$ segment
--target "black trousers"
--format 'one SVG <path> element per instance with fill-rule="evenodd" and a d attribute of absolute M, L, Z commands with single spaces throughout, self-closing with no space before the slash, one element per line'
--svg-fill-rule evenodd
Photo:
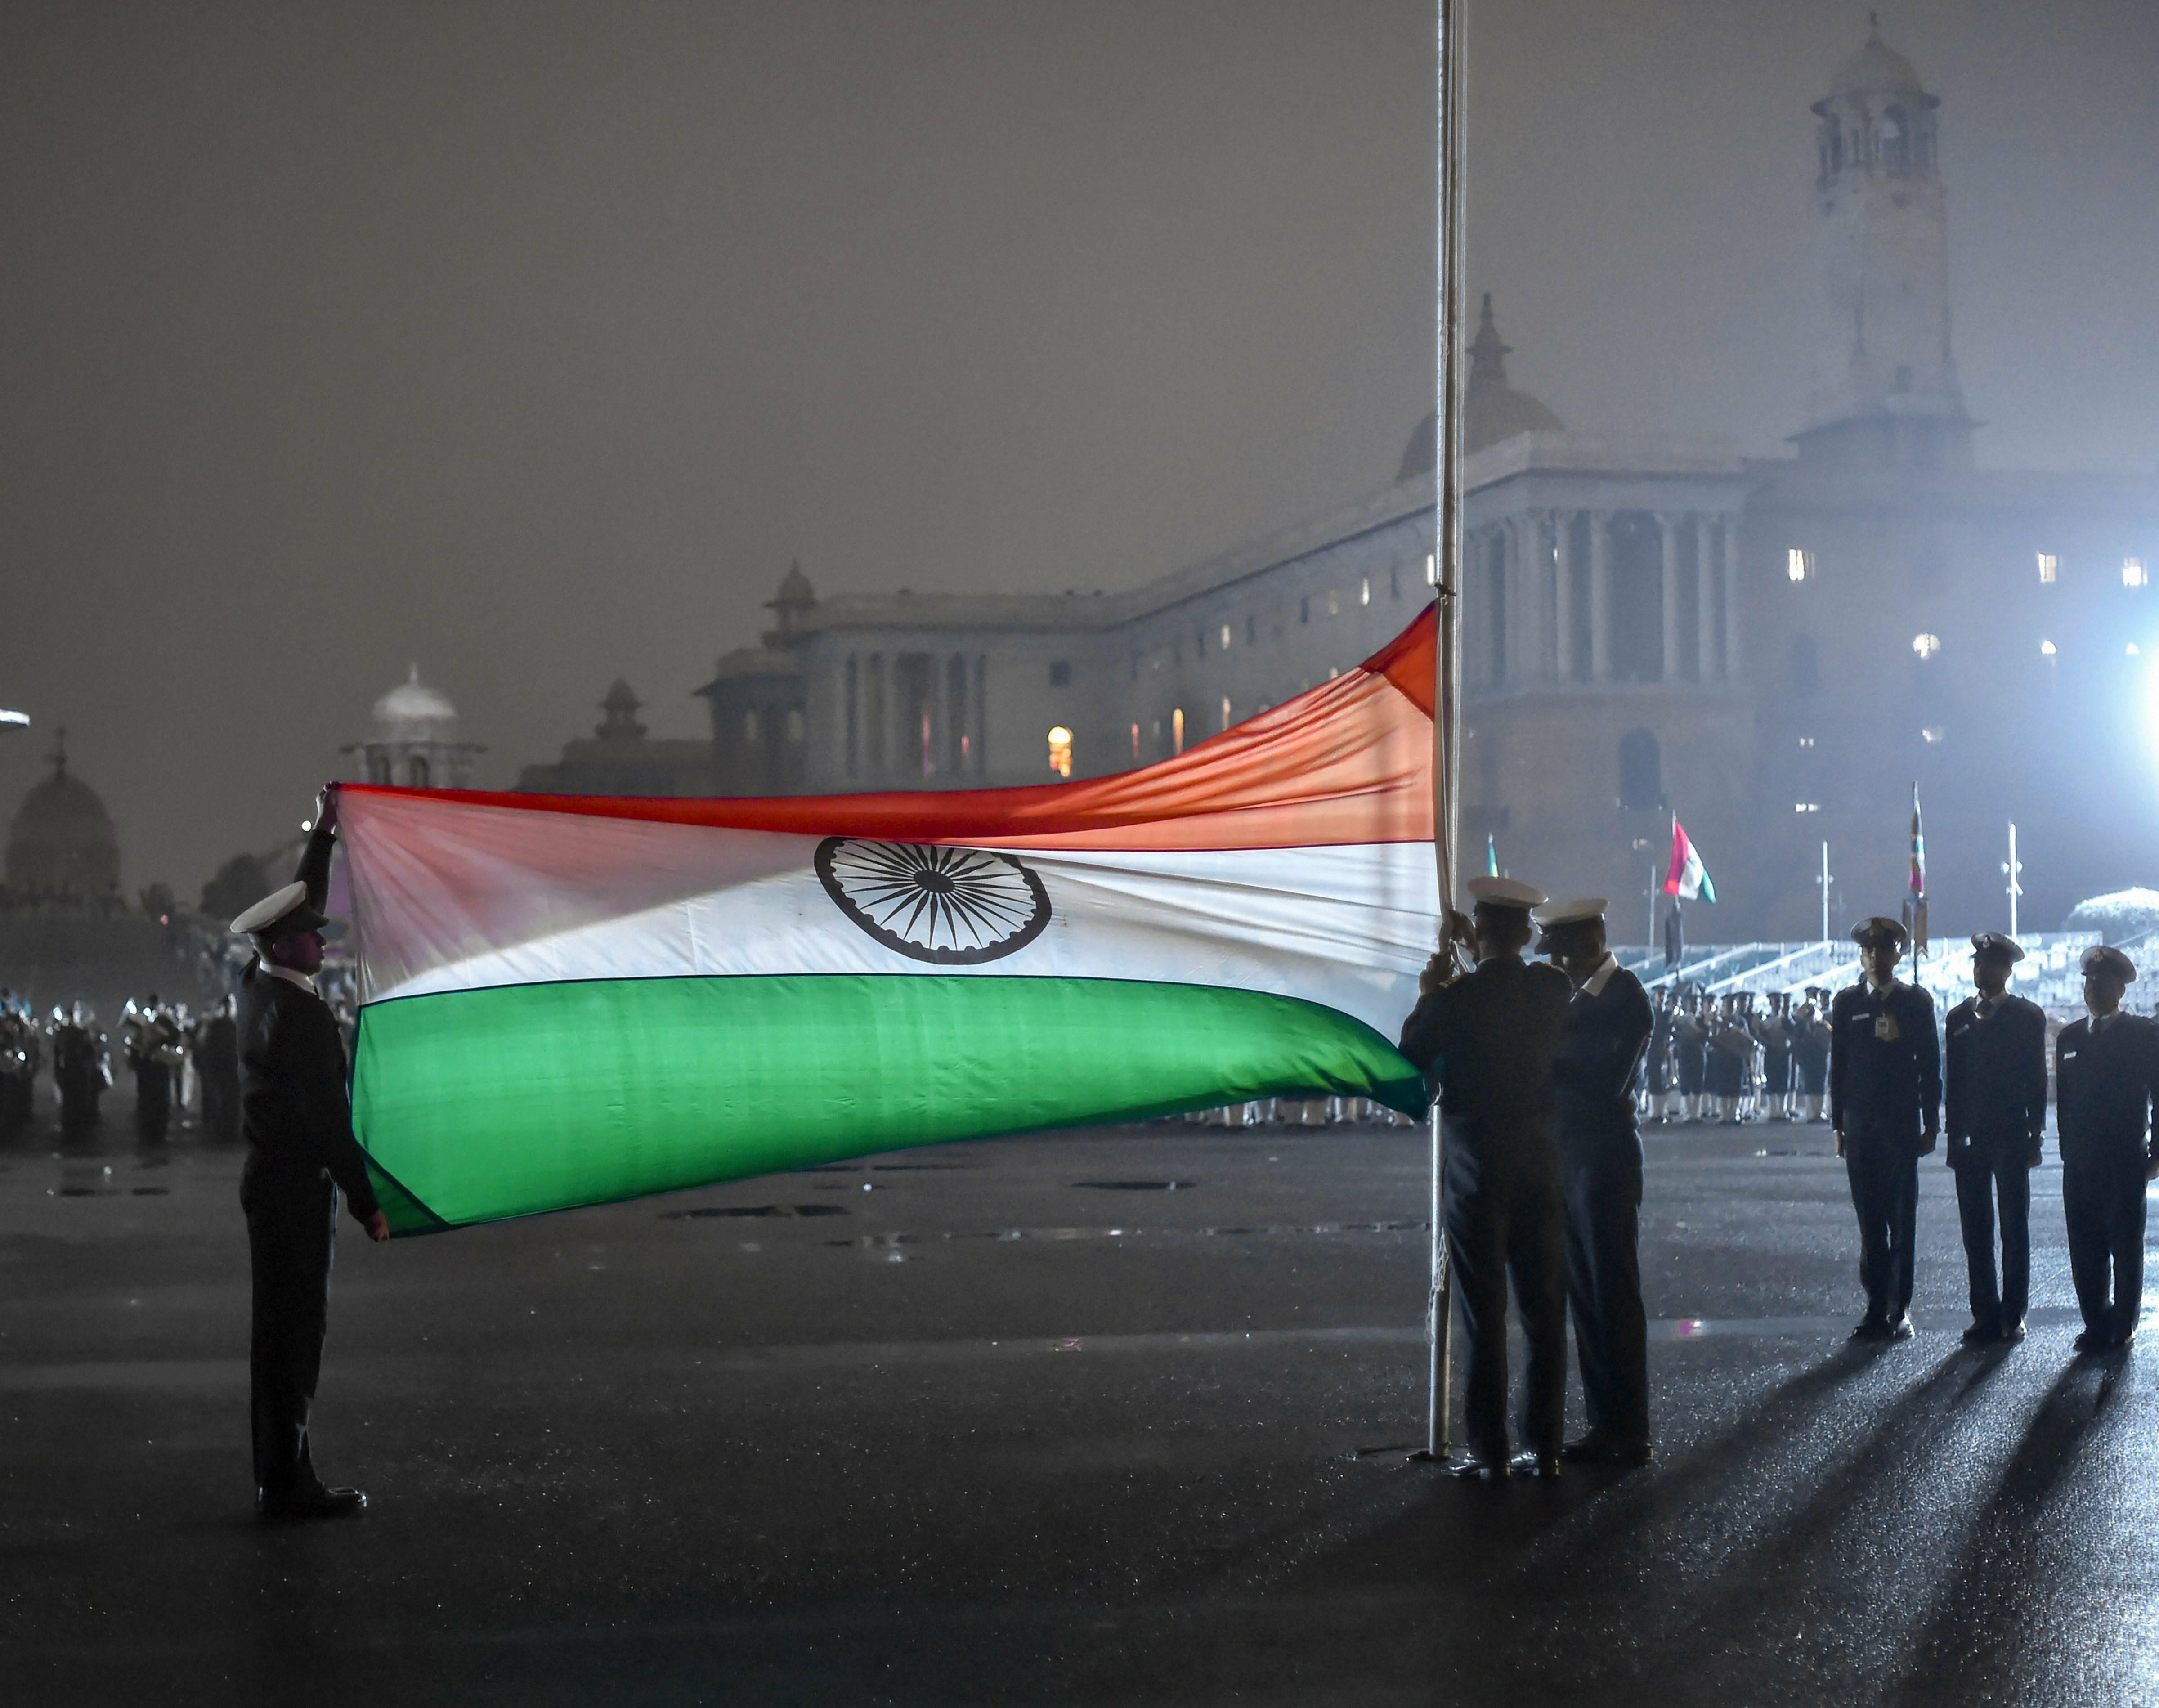
<path fill-rule="evenodd" d="M 172 1080 L 170 1068 L 161 1063 L 135 1072 L 137 1093 L 135 1122 L 138 1136 L 148 1143 L 162 1142 L 167 1136 L 169 1119 Z"/>
<path fill-rule="evenodd" d="M 326 1328 L 329 1284 L 334 1254 L 337 1193 L 325 1177 L 319 1184 L 283 1183 L 275 1191 L 251 1193 L 243 1202 L 248 1227 L 252 1279 L 251 1395 L 254 1466 L 256 1487 L 276 1496 L 306 1488 L 315 1480 L 308 1440 L 308 1424 Z"/>
<path fill-rule="evenodd" d="M 2072 1276 L 2086 1329 L 2108 1340 L 2125 1340 L 2136 1326 L 2141 1307 L 2146 1212 L 2145 1171 L 2141 1158 L 2063 1163 L 2063 1193 Z"/>
<path fill-rule="evenodd" d="M 1562 1174 L 1566 1211 L 1565 1241 L 1568 1289 L 1587 1421 L 1592 1432 L 1627 1444 L 1646 1443 L 1649 1438 L 1645 1318 L 1639 1260 L 1639 1212 L 1643 1183 L 1639 1167 L 1623 1162 L 1566 1165 Z"/>
<path fill-rule="evenodd" d="M 1996 1328 L 2022 1321 L 2028 1304 L 2030 1261 L 2029 1221 L 2030 1174 L 2021 1157 L 1991 1162 L 1980 1157 L 1954 1169 L 1961 1231 L 1968 1267 L 1970 1306 L 1975 1325 Z M 1998 1286 L 1996 1248 L 1996 1205 L 2000 1210 L 2000 1265 Z"/>
<path fill-rule="evenodd" d="M 1469 1450 L 1488 1463 L 1502 1463 L 1509 1455 L 1506 1409 L 1509 1380 L 1506 1320 L 1510 1277 L 1528 1344 L 1528 1369 L 1520 1426 L 1524 1442 L 1532 1452 L 1556 1453 L 1561 1443 L 1564 1423 L 1566 1297 L 1562 1254 L 1564 1214 L 1558 1179 L 1547 1167 L 1519 1171 L 1488 1170 L 1471 1186 L 1457 1187 L 1458 1175 L 1450 1168 L 1445 1215 L 1456 1307 L 1467 1345 L 1465 1416 Z"/>
<path fill-rule="evenodd" d="M 1855 1139 L 1847 1135 L 1847 1178 L 1861 1234 L 1860 1279 L 1867 1299 L 1868 1318 L 1892 1321 L 1906 1313 L 1913 1292 L 1918 1164 L 1909 1141 Z"/>

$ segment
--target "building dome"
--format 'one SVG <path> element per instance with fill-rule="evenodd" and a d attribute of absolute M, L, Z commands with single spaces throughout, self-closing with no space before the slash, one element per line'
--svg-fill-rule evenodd
<path fill-rule="evenodd" d="M 114 827 L 96 792 L 67 771 L 64 748 L 57 748 L 51 758 L 54 774 L 29 789 L 12 823 L 5 865 L 7 887 L 38 894 L 93 899 L 118 892 L 121 861 Z"/>
<path fill-rule="evenodd" d="M 1924 91 L 1914 67 L 1908 59 L 1883 44 L 1877 28 L 1866 43 L 1840 67 L 1832 81 L 1831 97 L 1857 94 L 1898 94 L 1916 96 L 1923 96 Z"/>
<path fill-rule="evenodd" d="M 1497 332 L 1490 293 L 1483 297 L 1478 331 L 1469 349 L 1471 367 L 1463 396 L 1463 454 L 1470 454 L 1527 432 L 1564 432 L 1562 421 L 1538 399 L 1509 386 L 1503 359 L 1510 350 Z M 1437 417 L 1428 414 L 1414 431 L 1405 451 L 1396 480 L 1405 481 L 1437 468 Z"/>
<path fill-rule="evenodd" d="M 420 682 L 417 664 L 411 666 L 408 679 L 389 691 L 375 702 L 373 714 L 376 724 L 387 732 L 442 727 L 454 722 L 458 716 L 455 707 L 442 693 Z"/>

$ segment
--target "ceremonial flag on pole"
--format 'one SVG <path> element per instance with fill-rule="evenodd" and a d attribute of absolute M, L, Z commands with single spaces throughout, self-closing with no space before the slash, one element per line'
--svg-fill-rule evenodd
<path fill-rule="evenodd" d="M 1923 954 L 1928 947 L 1928 934 L 1924 846 L 1918 787 L 1915 780 L 1913 784 L 1910 835 L 1910 867 L 1908 882 L 1910 892 L 1911 929 L 1916 953 Z"/>
<path fill-rule="evenodd" d="M 1419 1076 L 1391 1045 L 1435 937 L 1439 898 L 1432 857 L 1434 625 L 1430 612 L 1367 664 L 1156 766 L 1059 786 L 772 800 L 582 798 L 344 786 L 339 810 L 360 983 L 353 1118 L 394 1229 L 418 1232 L 743 1177 L 909 1145 L 1144 1117 L 1281 1095 L 1362 1095 L 1414 1115 L 1426 1101 Z"/>
<path fill-rule="evenodd" d="M 1685 899 L 1701 898 L 1713 904 L 1717 901 L 1713 883 L 1701 860 L 1683 827 L 1675 817 L 1673 823 L 1673 846 L 1669 870 L 1664 885 L 1665 893 Z"/>

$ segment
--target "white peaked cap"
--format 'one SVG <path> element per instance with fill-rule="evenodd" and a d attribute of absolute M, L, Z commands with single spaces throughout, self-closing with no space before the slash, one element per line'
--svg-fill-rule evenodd
<path fill-rule="evenodd" d="M 1582 898 L 1548 904 L 1536 908 L 1534 917 L 1540 926 L 1547 928 L 1602 919 L 1608 910 L 1608 900 L 1603 898 Z"/>
<path fill-rule="evenodd" d="M 295 882 L 277 890 L 251 906 L 231 922 L 230 929 L 236 934 L 251 934 L 265 931 L 305 903 L 308 887 L 302 882 Z"/>
<path fill-rule="evenodd" d="M 1545 893 L 1530 884 L 1507 877 L 1481 876 L 1468 879 L 1466 887 L 1473 901 L 1482 904 L 1530 910 L 1541 906 L 1548 900 Z"/>

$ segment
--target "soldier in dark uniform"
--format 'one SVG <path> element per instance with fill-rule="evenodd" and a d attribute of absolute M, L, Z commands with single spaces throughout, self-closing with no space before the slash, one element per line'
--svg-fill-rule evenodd
<path fill-rule="evenodd" d="M 1675 1070 L 1682 1122 L 1700 1118 L 1710 1031 L 1698 995 L 1690 991 L 1683 996 L 1680 1012 L 1674 1029 Z"/>
<path fill-rule="evenodd" d="M 1820 1123 L 1825 1117 L 1825 1100 L 1830 1052 L 1830 1033 L 1825 1020 L 1823 999 L 1827 993 L 1811 986 L 1805 991 L 1805 1000 L 1794 1022 L 1793 1064 L 1800 1095 L 1805 1099 L 1805 1109 L 1797 1118 L 1810 1123 Z"/>
<path fill-rule="evenodd" d="M 2085 1328 L 2074 1342 L 2078 1352 L 2092 1353 L 2126 1345 L 2136 1326 L 2141 1305 L 2146 1223 L 2145 1185 L 2155 1177 L 2149 1131 L 2155 1082 L 2159 1082 L 2159 1023 L 2119 1010 L 2125 987 L 2136 976 L 2134 965 L 2119 950 L 2102 946 L 2086 950 L 2081 962 L 2088 1017 L 2064 1027 L 2056 1043 L 2057 1126 L 2063 1166 L 2063 1195 L 2072 1274 Z"/>
<path fill-rule="evenodd" d="M 1790 1120 L 1794 1033 L 1788 1010 L 1789 997 L 1782 992 L 1772 992 L 1768 998 L 1768 1008 L 1757 1031 L 1763 1048 L 1763 1085 L 1766 1119 L 1780 1122 Z"/>
<path fill-rule="evenodd" d="M 1944 1126 L 1947 1163 L 1954 1171 L 1973 1320 L 1963 1336 L 1967 1343 L 2024 1338 L 2030 1269 L 2029 1225 L 2030 1170 L 2040 1162 L 2048 1093 L 2046 1016 L 2037 1005 L 2006 992 L 2011 967 L 2024 954 L 2018 944 L 2001 933 L 1974 934 L 1972 976 L 1979 994 L 1956 1004 L 1946 1018 Z M 1997 1289 L 1995 1227 L 1998 1198 L 2001 1265 Z"/>
<path fill-rule="evenodd" d="M 100 1124 L 99 1102 L 103 1090 L 111 1084 L 111 1071 L 105 1036 L 95 1029 L 95 1014 L 79 1001 L 66 1012 L 55 1007 L 49 1032 L 53 1046 L 53 1074 L 61 1106 L 61 1126 L 64 1135 L 77 1136 L 85 1134 Z"/>
<path fill-rule="evenodd" d="M 1532 935 L 1528 910 L 1545 898 L 1531 887 L 1508 878 L 1478 877 L 1468 884 L 1475 903 L 1473 921 L 1451 919 L 1452 939 L 1473 937 L 1478 962 L 1473 972 L 1452 978 L 1443 954 L 1426 969 L 1424 991 L 1402 1030 L 1401 1049 L 1437 1092 L 1446 1143 L 1444 1215 L 1457 1307 L 1468 1346 L 1465 1406 L 1470 1458 L 1450 1468 L 1454 1473 L 1498 1481 L 1508 1476 L 1506 1311 L 1510 1277 L 1530 1348 L 1521 1431 L 1529 1450 L 1519 1468 L 1556 1475 L 1564 1423 L 1566 1311 L 1560 1173 L 1554 1140 L 1553 1058 L 1573 990 L 1566 976 L 1551 965 L 1522 960 Z"/>
<path fill-rule="evenodd" d="M 1904 1339 L 1913 1333 L 1907 1313 L 1913 1290 L 1918 1157 L 1934 1149 L 1938 1138 L 1941 1093 L 1939 1055 L 1932 999 L 1923 988 L 1898 982 L 1894 971 L 1909 934 L 1899 922 L 1877 915 L 1853 928 L 1865 975 L 1860 982 L 1838 993 L 1831 1006 L 1830 1093 L 1837 1152 L 1844 1158 L 1861 1239 L 1861 1278 L 1867 1296 L 1867 1311 L 1853 1338 Z"/>
<path fill-rule="evenodd" d="M 239 1061 L 232 997 L 228 996 L 215 1006 L 198 1024 L 193 1041 L 197 1069 L 201 1084 L 204 1127 L 208 1136 L 228 1142 L 239 1137 L 240 1112 Z"/>
<path fill-rule="evenodd" d="M 1633 1094 L 1654 1023 L 1649 1002 L 1639 981 L 1608 951 L 1603 898 L 1584 898 L 1539 910 L 1540 953 L 1549 953 L 1575 987 L 1554 1062 L 1556 1134 L 1565 1201 L 1567 1281 L 1588 1428 L 1585 1436 L 1564 1447 L 1563 1457 L 1586 1462 L 1636 1465 L 1652 1457 L 1648 1404 L 1646 1324 L 1639 1262 L 1639 1214 L 1643 1187 L 1643 1161 Z"/>
<path fill-rule="evenodd" d="M 18 1003 L 8 991 L 0 990 L 0 1136 L 12 1137 L 28 1126 L 33 1120 L 35 1078 L 40 1064 L 42 1039 L 26 1003 Z"/>
<path fill-rule="evenodd" d="M 178 1030 L 153 992 L 138 1009 L 132 1002 L 122 1022 L 123 1053 L 136 1084 L 135 1123 L 138 1138 L 144 1145 L 162 1145 L 168 1133 L 172 1101 L 174 1058 L 179 1054 Z"/>
<path fill-rule="evenodd" d="M 248 1149 L 240 1185 L 252 1266 L 251 1416 L 258 1514 L 275 1519 L 342 1516 L 364 1511 L 366 1498 L 356 1489 L 325 1487 L 313 1466 L 308 1426 L 324 1339 L 339 1188 L 373 1240 L 390 1235 L 350 1126 L 344 1054 L 333 1015 L 309 976 L 322 965 L 324 914 L 335 819 L 335 792 L 324 790 L 295 882 L 256 904 L 232 923 L 235 933 L 253 936 L 258 953 L 242 974 L 238 1020 L 242 1129 Z"/>
<path fill-rule="evenodd" d="M 1676 1013 L 1672 987 L 1668 985 L 1660 990 L 1653 1010 L 1652 1033 L 1644 1073 L 1648 1116 L 1661 1125 L 1670 1117 L 1668 1110 L 1673 1082 L 1673 1028 Z"/>

